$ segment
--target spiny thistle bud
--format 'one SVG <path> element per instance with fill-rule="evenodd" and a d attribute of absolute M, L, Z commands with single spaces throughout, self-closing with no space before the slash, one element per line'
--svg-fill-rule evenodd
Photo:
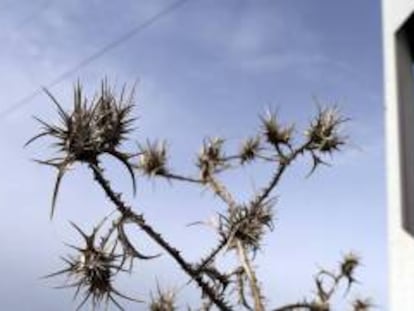
<path fill-rule="evenodd" d="M 354 272 L 356 267 L 360 264 L 360 258 L 355 254 L 351 252 L 345 255 L 341 264 L 341 273 L 345 276 L 350 277 L 352 276 Z"/>
<path fill-rule="evenodd" d="M 346 254 L 343 259 L 340 265 L 340 270 L 341 276 L 346 278 L 348 282 L 347 292 L 350 288 L 352 284 L 353 283 L 357 281 L 354 276 L 355 271 L 356 267 L 360 265 L 360 258 L 355 254 L 351 252 L 347 254 Z"/>
<path fill-rule="evenodd" d="M 363 299 L 365 300 L 360 299 L 356 299 L 353 303 L 353 311 L 366 311 L 370 310 L 373 306 L 373 305 L 370 299 Z"/>
<path fill-rule="evenodd" d="M 166 174 L 168 170 L 166 166 L 167 158 L 166 142 L 158 142 L 156 141 L 151 144 L 148 140 L 146 146 L 140 146 L 140 151 L 139 162 L 137 168 L 142 171 L 145 175 L 150 176 Z"/>
<path fill-rule="evenodd" d="M 45 91 L 57 108 L 60 119 L 60 125 L 50 124 L 40 119 L 36 118 L 42 124 L 42 131 L 28 141 L 26 146 L 41 137 L 49 137 L 57 141 L 52 145 L 57 148 L 59 156 L 45 161 L 38 161 L 39 163 L 48 165 L 57 169 L 58 173 L 52 198 L 51 218 L 53 216 L 54 210 L 61 180 L 68 169 L 73 163 L 78 162 L 96 165 L 100 155 L 106 154 L 115 158 L 125 165 L 131 176 L 134 193 L 136 189 L 135 182 L 135 176 L 129 161 L 131 155 L 119 150 L 123 141 L 127 140 L 127 136 L 132 130 L 131 126 L 135 119 L 130 117 L 134 105 L 133 100 L 134 89 L 125 97 L 125 87 L 118 98 L 113 90 L 109 88 L 107 82 L 104 80 L 99 94 L 89 104 L 82 92 L 82 86 L 78 83 L 74 89 L 73 109 L 69 112 L 65 111 L 57 100 L 47 89 Z"/>
<path fill-rule="evenodd" d="M 260 150 L 260 138 L 261 137 L 257 136 L 253 138 L 248 138 L 242 145 L 239 152 L 242 165 L 243 163 L 249 162 L 255 159 L 257 155 Z"/>
<path fill-rule="evenodd" d="M 162 291 L 157 285 L 157 294 L 155 298 L 151 293 L 151 302 L 149 306 L 149 310 L 152 311 L 174 311 L 178 309 L 175 305 L 176 295 L 174 291 L 172 290 L 166 291 Z"/>
<path fill-rule="evenodd" d="M 345 143 L 345 138 L 339 135 L 339 128 L 341 124 L 348 120 L 344 118 L 339 113 L 338 109 L 334 108 L 327 108 L 325 109 L 320 109 L 318 114 L 315 119 L 311 123 L 310 128 L 304 133 L 308 138 L 310 142 L 310 149 L 315 150 L 315 149 L 323 153 L 330 153 L 334 151 L 339 150 L 339 147 Z"/>
<path fill-rule="evenodd" d="M 221 225 L 219 231 L 223 236 L 228 237 L 228 243 L 227 241 L 228 248 L 237 248 L 237 240 L 244 246 L 250 248 L 254 251 L 258 250 L 260 247 L 260 243 L 265 232 L 265 227 L 267 227 L 271 230 L 273 230 L 273 213 L 272 209 L 273 205 L 271 201 L 267 201 L 258 205 L 244 206 L 238 207 L 235 209 L 229 211 L 227 216 L 220 215 Z"/>
<path fill-rule="evenodd" d="M 197 161 L 197 165 L 200 170 L 201 175 L 201 179 L 204 181 L 210 176 L 215 173 L 218 168 L 224 164 L 223 160 L 224 156 L 222 151 L 222 147 L 224 140 L 220 138 L 211 138 L 204 141 L 203 146 L 200 153 L 199 153 Z"/>
<path fill-rule="evenodd" d="M 102 141 L 102 148 L 112 150 L 119 146 L 122 141 L 126 140 L 126 136 L 132 129 L 131 125 L 136 119 L 128 117 L 133 107 L 132 103 L 133 101 L 133 92 L 129 93 L 128 98 L 125 98 L 125 86 L 124 86 L 120 95 L 119 99 L 116 98 L 114 90 L 109 87 L 106 80 L 102 81 L 101 93 L 96 104 L 96 115 L 100 117 L 95 120 L 97 129 L 101 129 L 98 136 Z M 124 102 L 129 103 L 128 105 L 119 105 Z"/>
<path fill-rule="evenodd" d="M 263 133 L 268 143 L 276 147 L 282 144 L 289 144 L 294 129 L 294 125 L 285 127 L 281 126 L 277 120 L 275 113 L 267 111 L 265 115 L 261 117 L 262 124 L 263 128 Z"/>
<path fill-rule="evenodd" d="M 78 226 L 72 224 L 75 228 L 82 236 L 85 242 L 85 246 L 81 248 L 74 246 L 70 246 L 78 252 L 77 256 L 62 259 L 67 263 L 68 267 L 62 270 L 46 276 L 46 278 L 57 276 L 65 273 L 72 282 L 57 288 L 65 288 L 72 287 L 76 288 L 75 297 L 83 290 L 83 299 L 78 307 L 79 310 L 90 298 L 94 310 L 104 299 L 106 304 L 110 301 L 121 310 L 123 309 L 114 296 L 137 302 L 142 302 L 142 301 L 131 298 L 121 293 L 113 287 L 113 276 L 120 271 L 122 271 L 122 266 L 119 265 L 118 256 L 112 251 L 106 249 L 106 245 L 96 245 L 95 241 L 97 230 L 96 228 L 91 235 L 85 234 Z"/>

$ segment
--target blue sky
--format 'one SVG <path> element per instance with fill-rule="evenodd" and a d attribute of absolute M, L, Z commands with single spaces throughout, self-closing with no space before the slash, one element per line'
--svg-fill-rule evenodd
<path fill-rule="evenodd" d="M 387 310 L 387 280 L 384 168 L 381 32 L 379 1 L 269 0 L 190 0 L 181 7 L 50 89 L 64 105 L 69 108 L 73 83 L 78 77 L 91 95 L 104 75 L 119 85 L 138 79 L 137 98 L 138 129 L 133 138 L 142 142 L 147 138 L 167 140 L 171 151 L 171 166 L 179 170 L 192 171 L 195 155 L 206 135 L 224 136 L 230 149 L 237 148 L 240 140 L 259 131 L 259 115 L 268 107 L 278 108 L 282 121 L 296 123 L 299 137 L 316 111 L 315 98 L 325 104 L 337 104 L 352 121 L 345 126 L 351 142 L 345 150 L 332 158 L 332 168 L 323 168 L 310 178 L 305 178 L 309 165 L 309 158 L 297 161 L 276 192 L 278 196 L 276 230 L 266 237 L 264 252 L 258 255 L 258 273 L 271 306 L 298 300 L 311 294 L 312 277 L 319 265 L 334 267 L 345 252 L 352 249 L 362 256 L 364 266 L 358 271 L 361 284 L 350 296 L 365 295 L 373 297 L 380 310 Z M 4 310 L 73 310 L 72 292 L 51 290 L 52 282 L 39 281 L 38 277 L 61 267 L 58 257 L 67 251 L 61 242 L 77 240 L 67 221 L 72 220 L 87 228 L 110 211 L 111 207 L 85 168 L 79 167 L 69 172 L 62 185 L 55 220 L 48 219 L 54 172 L 29 160 L 50 155 L 45 141 L 24 149 L 23 144 L 39 128 L 30 116 L 35 115 L 51 120 L 57 117 L 50 102 L 43 94 L 0 120 L 1 205 L 0 240 L 2 247 L 0 301 Z M 0 39 L 3 44 L 0 53 L 0 106 L 2 111 L 43 85 L 47 85 L 58 76 L 127 31 L 151 17 L 173 1 L 148 1 L 30 1 L 4 1 L 0 2 Z M 187 223 L 209 217 L 223 208 L 213 195 L 192 187 L 140 178 L 138 196 L 134 200 L 154 223 L 178 245 L 186 247 L 185 255 L 193 259 L 214 244 L 214 235 L 205 228 L 186 228 Z M 123 281 L 127 291 L 143 298 L 156 286 L 156 278 L 167 287 L 181 284 L 185 278 L 165 255 L 154 263 L 139 264 L 131 278 Z M 231 188 L 243 200 L 268 177 L 268 167 L 245 168 L 234 176 L 225 176 Z M 108 164 L 117 189 L 123 189 L 131 201 L 129 180 L 122 168 L 112 162 Z M 197 301 L 191 286 L 180 292 L 180 306 Z M 140 243 L 151 251 L 154 247 L 138 233 Z"/>

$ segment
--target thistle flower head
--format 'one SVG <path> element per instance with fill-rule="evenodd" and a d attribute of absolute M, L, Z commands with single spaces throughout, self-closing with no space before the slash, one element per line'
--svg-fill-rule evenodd
<path fill-rule="evenodd" d="M 242 145 L 239 153 L 242 165 L 243 163 L 249 162 L 255 159 L 260 150 L 261 146 L 260 145 L 260 138 L 261 137 L 257 136 L 252 138 L 248 138 Z"/>
<path fill-rule="evenodd" d="M 221 221 L 220 232 L 223 236 L 228 237 L 228 242 L 227 244 L 229 248 L 236 248 L 238 240 L 244 246 L 255 251 L 259 249 L 262 238 L 264 236 L 266 227 L 271 230 L 273 230 L 273 211 L 272 209 L 273 205 L 271 201 L 267 201 L 258 205 L 242 206 L 229 211 L 227 216 L 221 215 Z"/>
<path fill-rule="evenodd" d="M 210 176 L 213 174 L 223 166 L 224 162 L 223 160 L 224 156 L 222 149 L 223 144 L 224 140 L 220 138 L 211 138 L 204 141 L 202 148 L 198 156 L 197 165 L 200 170 L 202 180 L 206 180 Z"/>
<path fill-rule="evenodd" d="M 343 259 L 341 263 L 341 272 L 344 276 L 349 277 L 350 277 L 354 274 L 355 270 L 355 269 L 360 263 L 360 257 L 355 254 L 351 252 L 347 254 L 346 254 Z"/>
<path fill-rule="evenodd" d="M 311 123 L 310 127 L 305 133 L 308 138 L 310 142 L 310 148 L 315 150 L 315 149 L 323 153 L 331 153 L 334 151 L 338 150 L 341 145 L 345 144 L 345 138 L 339 134 L 339 128 L 341 124 L 347 121 L 347 119 L 343 118 L 340 114 L 337 108 L 326 108 L 324 109 L 320 108 L 317 116 Z"/>
<path fill-rule="evenodd" d="M 134 105 L 133 100 L 134 88 L 127 96 L 124 86 L 120 96 L 116 96 L 114 90 L 110 88 L 104 79 L 99 94 L 89 103 L 83 93 L 82 88 L 79 82 L 74 89 L 73 107 L 71 111 L 65 111 L 57 100 L 49 91 L 45 89 L 46 93 L 56 106 L 60 119 L 60 124 L 51 124 L 37 118 L 42 126 L 41 132 L 29 140 L 26 145 L 42 137 L 50 137 L 56 142 L 52 145 L 57 148 L 59 156 L 45 161 L 38 161 L 39 163 L 49 165 L 57 169 L 58 173 L 52 198 L 51 218 L 53 215 L 61 179 L 67 170 L 73 163 L 78 162 L 94 165 L 98 162 L 98 157 L 106 153 L 115 158 L 125 165 L 131 175 L 134 193 L 135 193 L 135 175 L 129 162 L 130 154 L 120 151 L 121 144 L 128 139 L 127 135 L 133 130 L 131 126 L 135 119 L 130 116 Z"/>
<path fill-rule="evenodd" d="M 125 94 L 126 90 L 125 86 L 124 86 L 118 99 L 114 90 L 109 87 L 106 80 L 102 82 L 101 93 L 96 104 L 96 115 L 98 116 L 96 119 L 96 127 L 98 130 L 98 136 L 101 141 L 101 148 L 104 150 L 112 150 L 117 148 L 123 141 L 127 140 L 127 136 L 132 129 L 132 124 L 136 119 L 130 117 L 133 107 L 133 91 L 128 95 Z"/>
<path fill-rule="evenodd" d="M 225 141 L 221 138 L 215 137 L 216 138 L 211 138 L 204 141 L 202 149 L 200 153 L 200 157 L 203 157 L 213 162 L 218 163 L 220 162 L 223 157 L 222 151 L 222 147 Z"/>
<path fill-rule="evenodd" d="M 76 255 L 63 259 L 68 266 L 64 269 L 46 276 L 46 278 L 66 274 L 67 278 L 70 283 L 57 288 L 76 288 L 75 297 L 82 291 L 84 297 L 77 309 L 80 309 L 90 299 L 94 307 L 105 301 L 105 303 L 111 302 L 117 307 L 122 310 L 123 309 L 115 298 L 115 296 L 129 300 L 139 302 L 141 301 L 126 296 L 114 288 L 113 283 L 113 276 L 123 269 L 119 264 L 118 256 L 114 254 L 114 250 L 108 250 L 106 245 L 97 245 L 95 241 L 97 230 L 96 228 L 91 235 L 87 235 L 76 225 L 72 224 L 84 239 L 85 247 L 70 246 L 77 251 Z"/>
<path fill-rule="evenodd" d="M 277 119 L 276 114 L 271 112 L 272 111 L 267 111 L 264 116 L 261 117 L 263 132 L 267 142 L 274 146 L 278 146 L 281 144 L 288 144 L 291 140 L 294 126 L 282 126 Z"/>
<path fill-rule="evenodd" d="M 358 282 L 354 275 L 355 273 L 356 268 L 360 265 L 360 257 L 355 254 L 351 252 L 347 254 L 346 254 L 340 264 L 340 276 L 345 278 L 347 280 L 348 284 L 347 286 L 346 293 L 350 290 L 351 287 L 354 282 Z"/>
<path fill-rule="evenodd" d="M 166 291 L 162 291 L 159 286 L 158 284 L 157 287 L 157 293 L 155 297 L 151 294 L 151 301 L 149 306 L 149 310 L 152 311 L 173 311 L 177 310 L 177 308 L 175 304 L 176 296 L 175 292 L 172 290 Z"/>
<path fill-rule="evenodd" d="M 158 142 L 156 141 L 152 143 L 148 141 L 147 142 L 146 146 L 140 146 L 140 151 L 139 162 L 137 168 L 142 171 L 146 175 L 150 176 L 166 174 L 168 170 L 166 166 L 167 162 L 167 151 L 165 142 Z"/>

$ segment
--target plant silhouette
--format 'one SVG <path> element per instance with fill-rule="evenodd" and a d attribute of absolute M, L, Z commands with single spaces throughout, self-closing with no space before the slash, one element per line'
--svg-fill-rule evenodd
<path fill-rule="evenodd" d="M 124 151 L 124 143 L 131 139 L 136 120 L 132 115 L 134 104 L 134 86 L 129 91 L 125 85 L 118 95 L 105 78 L 92 100 L 86 97 L 79 82 L 74 87 L 73 105 L 71 111 L 65 111 L 57 99 L 45 88 L 46 93 L 56 107 L 60 121 L 57 125 L 37 118 L 41 125 L 41 131 L 28 141 L 27 145 L 41 138 L 48 137 L 54 140 L 52 146 L 59 155 L 54 158 L 36 161 L 57 169 L 57 176 L 53 192 L 50 217 L 54 215 L 60 183 L 68 168 L 76 163 L 85 163 L 90 170 L 94 180 L 113 204 L 115 212 L 98 223 L 89 235 L 73 222 L 73 227 L 83 238 L 84 246 L 70 246 L 75 253 L 63 259 L 66 265 L 62 270 L 49 274 L 46 278 L 66 275 L 68 281 L 60 287 L 74 288 L 76 297 L 82 295 L 78 310 L 90 302 L 94 308 L 111 304 L 122 310 L 121 299 L 144 303 L 143 299 L 127 296 L 114 287 L 113 282 L 120 273 L 130 273 L 133 269 L 133 262 L 139 260 L 154 260 L 162 254 L 170 257 L 190 278 L 188 285 L 195 284 L 200 291 L 200 305 L 188 307 L 189 310 L 272 310 L 276 311 L 299 310 L 324 311 L 333 310 L 333 297 L 340 291 L 345 298 L 357 281 L 355 273 L 361 259 L 354 253 L 346 254 L 335 271 L 322 269 L 314 276 L 314 297 L 279 307 L 268 306 L 254 264 L 256 252 L 263 247 L 262 241 L 264 236 L 273 230 L 275 192 L 285 173 L 298 159 L 306 157 L 312 159 L 308 175 L 312 175 L 321 165 L 327 164 L 327 157 L 339 152 L 348 140 L 342 133 L 342 126 L 348 120 L 341 115 L 338 108 L 320 107 L 302 137 L 297 137 L 294 125 L 282 124 L 277 114 L 269 111 L 261 117 L 261 131 L 243 142 L 238 150 L 231 155 L 226 152 L 224 139 L 216 137 L 205 138 L 197 158 L 194 175 L 189 175 L 177 173 L 168 162 L 168 150 L 166 142 L 149 140 L 138 144 L 137 150 L 130 152 Z M 110 155 L 121 162 L 130 176 L 134 193 L 136 188 L 136 176 L 145 175 L 150 178 L 166 179 L 170 182 L 192 183 L 213 192 L 227 207 L 217 215 L 215 224 L 209 224 L 217 234 L 217 243 L 195 263 L 187 260 L 168 238 L 160 234 L 155 224 L 149 223 L 142 212 L 123 200 L 122 193 L 115 190 L 107 177 L 101 159 L 101 155 Z M 220 178 L 222 172 L 256 162 L 268 163 L 273 171 L 270 179 L 246 202 L 238 202 Z M 156 295 L 152 295 L 146 307 L 150 310 L 170 311 L 178 309 L 175 300 L 177 295 L 174 291 L 161 288 L 158 283 Z M 136 226 L 159 246 L 161 254 L 144 254 L 134 244 L 125 228 L 127 224 Z M 221 253 L 233 253 L 238 260 L 230 270 L 222 271 L 217 264 Z M 372 303 L 366 299 L 357 299 L 349 302 L 353 311 L 371 310 Z"/>

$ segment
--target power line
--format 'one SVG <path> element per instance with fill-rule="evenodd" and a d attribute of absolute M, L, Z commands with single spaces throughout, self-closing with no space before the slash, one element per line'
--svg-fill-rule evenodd
<path fill-rule="evenodd" d="M 164 8 L 147 20 L 133 28 L 116 39 L 82 60 L 74 66 L 61 74 L 44 86 L 50 88 L 60 83 L 82 68 L 88 65 L 93 61 L 139 33 L 170 13 L 177 9 L 189 0 L 179 0 Z M 7 108 L 0 112 L 0 120 L 4 119 L 5 117 L 29 103 L 35 97 L 42 93 L 42 87 L 40 87 L 14 103 Z"/>

